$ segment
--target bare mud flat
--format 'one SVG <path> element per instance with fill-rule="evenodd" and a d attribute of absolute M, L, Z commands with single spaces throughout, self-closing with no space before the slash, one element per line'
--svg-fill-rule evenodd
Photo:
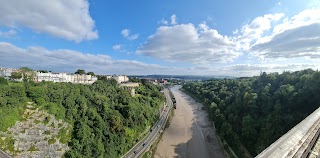
<path fill-rule="evenodd" d="M 177 109 L 176 109 L 170 125 L 164 132 L 161 140 L 157 148 L 155 155 L 156 158 L 218 158 L 225 158 L 223 150 L 219 142 L 212 124 L 209 120 L 206 112 L 202 109 L 202 105 L 196 102 L 189 96 L 179 90 L 180 86 L 176 86 L 171 89 L 176 99 L 177 103 Z"/>

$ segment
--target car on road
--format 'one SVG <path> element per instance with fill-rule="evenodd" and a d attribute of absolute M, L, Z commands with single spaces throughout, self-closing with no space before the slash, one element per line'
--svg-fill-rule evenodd
<path fill-rule="evenodd" d="M 145 147 L 146 145 L 146 143 L 143 143 L 142 146 Z"/>
<path fill-rule="evenodd" d="M 137 151 L 132 152 L 135 154 L 137 154 Z"/>

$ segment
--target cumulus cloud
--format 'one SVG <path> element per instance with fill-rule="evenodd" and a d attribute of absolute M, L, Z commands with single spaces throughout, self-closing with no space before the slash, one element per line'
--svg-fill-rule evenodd
<path fill-rule="evenodd" d="M 231 61 L 236 58 L 240 55 L 235 49 L 235 43 L 231 41 L 228 37 L 220 35 L 217 30 L 211 29 L 205 24 L 200 24 L 197 28 L 192 24 L 178 24 L 180 25 L 168 26 L 160 26 L 154 34 L 148 37 L 147 41 L 137 50 L 137 54 L 141 54 L 158 58 L 171 61 L 188 62 L 195 64 L 204 64 Z"/>
<path fill-rule="evenodd" d="M 15 30 L 11 29 L 7 31 L 1 31 L 0 29 L 0 37 L 5 37 L 6 38 L 11 37 L 15 35 L 16 35 L 17 32 Z"/>
<path fill-rule="evenodd" d="M 251 47 L 252 54 L 262 59 L 269 58 L 307 58 L 320 59 L 320 10 L 305 10 L 290 18 L 286 18 L 282 23 L 275 25 L 270 36 L 264 36 L 254 44 Z"/>
<path fill-rule="evenodd" d="M 49 50 L 45 48 L 30 46 L 32 47 L 22 48 L 18 47 L 10 43 L 0 42 L 0 67 L 8 67 L 17 68 L 25 66 L 38 70 L 40 69 L 49 70 L 57 72 L 74 72 L 78 69 L 84 69 L 87 71 L 92 71 L 98 74 L 115 74 L 138 75 L 158 74 L 181 75 L 191 74 L 194 75 L 223 75 L 240 77 L 258 75 L 263 71 L 268 72 L 278 72 L 299 70 L 308 68 L 319 69 L 320 65 L 318 64 L 257 64 L 253 65 L 247 64 L 241 64 L 226 66 L 219 66 L 215 67 L 209 66 L 199 66 L 186 68 L 162 66 L 154 64 L 148 64 L 133 60 L 113 60 L 110 56 L 101 54 L 95 54 L 85 53 L 77 51 L 65 49 Z"/>
<path fill-rule="evenodd" d="M 171 24 L 173 25 L 177 24 L 177 20 L 176 22 L 177 18 L 175 14 L 174 13 L 171 17 Z"/>
<path fill-rule="evenodd" d="M 285 14 L 269 14 L 255 18 L 251 23 L 243 25 L 240 30 L 240 31 L 237 30 L 232 33 L 235 34 L 234 40 L 237 41 L 238 48 L 241 48 L 247 51 L 248 50 L 250 49 L 251 45 L 263 36 L 266 32 L 267 31 L 271 29 L 271 24 L 273 21 L 277 21 L 281 19 L 284 15 Z"/>
<path fill-rule="evenodd" d="M 51 35 L 57 37 L 73 41 L 80 42 L 84 40 L 90 40 L 98 38 L 98 32 L 95 28 L 94 21 L 89 14 L 89 4 L 87 0 L 70 0 L 66 1 L 62 0 L 47 1 L 27 0 L 19 1 L 21 0 L 6 0 L 5 4 L 0 5 L 0 25 L 5 26 L 10 28 L 21 27 L 27 27 L 38 33 L 43 33 Z"/>
<path fill-rule="evenodd" d="M 295 58 L 299 57 L 316 58 L 320 59 L 320 23 L 317 23 L 306 26 L 304 26 L 288 30 L 274 36 L 270 41 L 254 45 L 251 49 L 254 55 L 263 58 Z"/>
<path fill-rule="evenodd" d="M 130 30 L 129 29 L 125 29 L 121 31 L 122 36 L 127 39 L 130 40 L 134 40 L 138 38 L 139 36 L 139 34 L 136 34 L 130 35 Z"/>
<path fill-rule="evenodd" d="M 84 53 L 77 51 L 65 49 L 49 50 L 45 48 L 41 47 L 35 47 L 33 46 L 25 48 L 21 48 L 9 43 L 4 42 L 0 42 L 0 67 L 11 67 L 16 68 L 25 66 L 29 67 L 33 69 L 42 69 L 60 72 L 76 72 L 74 71 L 80 68 L 89 71 L 93 71 L 99 74 L 126 74 L 130 75 L 145 74 L 152 74 L 158 70 L 164 69 L 164 73 L 166 70 L 170 70 L 169 67 L 163 67 L 158 65 L 150 64 L 146 64 L 138 61 L 130 60 L 113 60 L 110 56 L 101 54 L 96 54 Z"/>

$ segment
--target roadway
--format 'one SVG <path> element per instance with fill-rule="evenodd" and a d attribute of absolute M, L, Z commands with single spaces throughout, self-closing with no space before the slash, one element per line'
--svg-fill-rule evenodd
<path fill-rule="evenodd" d="M 162 115 L 156 124 L 151 128 L 153 130 L 149 132 L 147 136 L 146 136 L 139 142 L 128 152 L 122 157 L 124 158 L 136 158 L 140 156 L 144 153 L 144 151 L 150 147 L 155 139 L 157 138 L 160 133 L 161 133 L 165 126 L 168 115 L 169 117 L 169 112 L 172 107 L 173 104 L 169 94 L 169 91 L 166 87 L 164 90 L 164 94 L 166 98 L 166 104 L 167 106 L 163 109 L 165 110 L 162 114 Z"/>

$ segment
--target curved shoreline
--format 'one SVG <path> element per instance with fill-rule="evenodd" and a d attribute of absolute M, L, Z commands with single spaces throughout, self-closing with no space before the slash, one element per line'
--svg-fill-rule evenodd
<path fill-rule="evenodd" d="M 212 124 L 209 120 L 206 112 L 202 109 L 202 105 L 194 101 L 191 97 L 184 93 L 179 90 L 180 86 L 175 86 L 171 89 L 177 101 L 177 108 L 172 119 L 169 127 L 165 130 L 161 140 L 157 148 L 155 155 L 156 158 L 186 157 L 191 158 L 225 158 L 223 150 L 215 134 Z"/>

